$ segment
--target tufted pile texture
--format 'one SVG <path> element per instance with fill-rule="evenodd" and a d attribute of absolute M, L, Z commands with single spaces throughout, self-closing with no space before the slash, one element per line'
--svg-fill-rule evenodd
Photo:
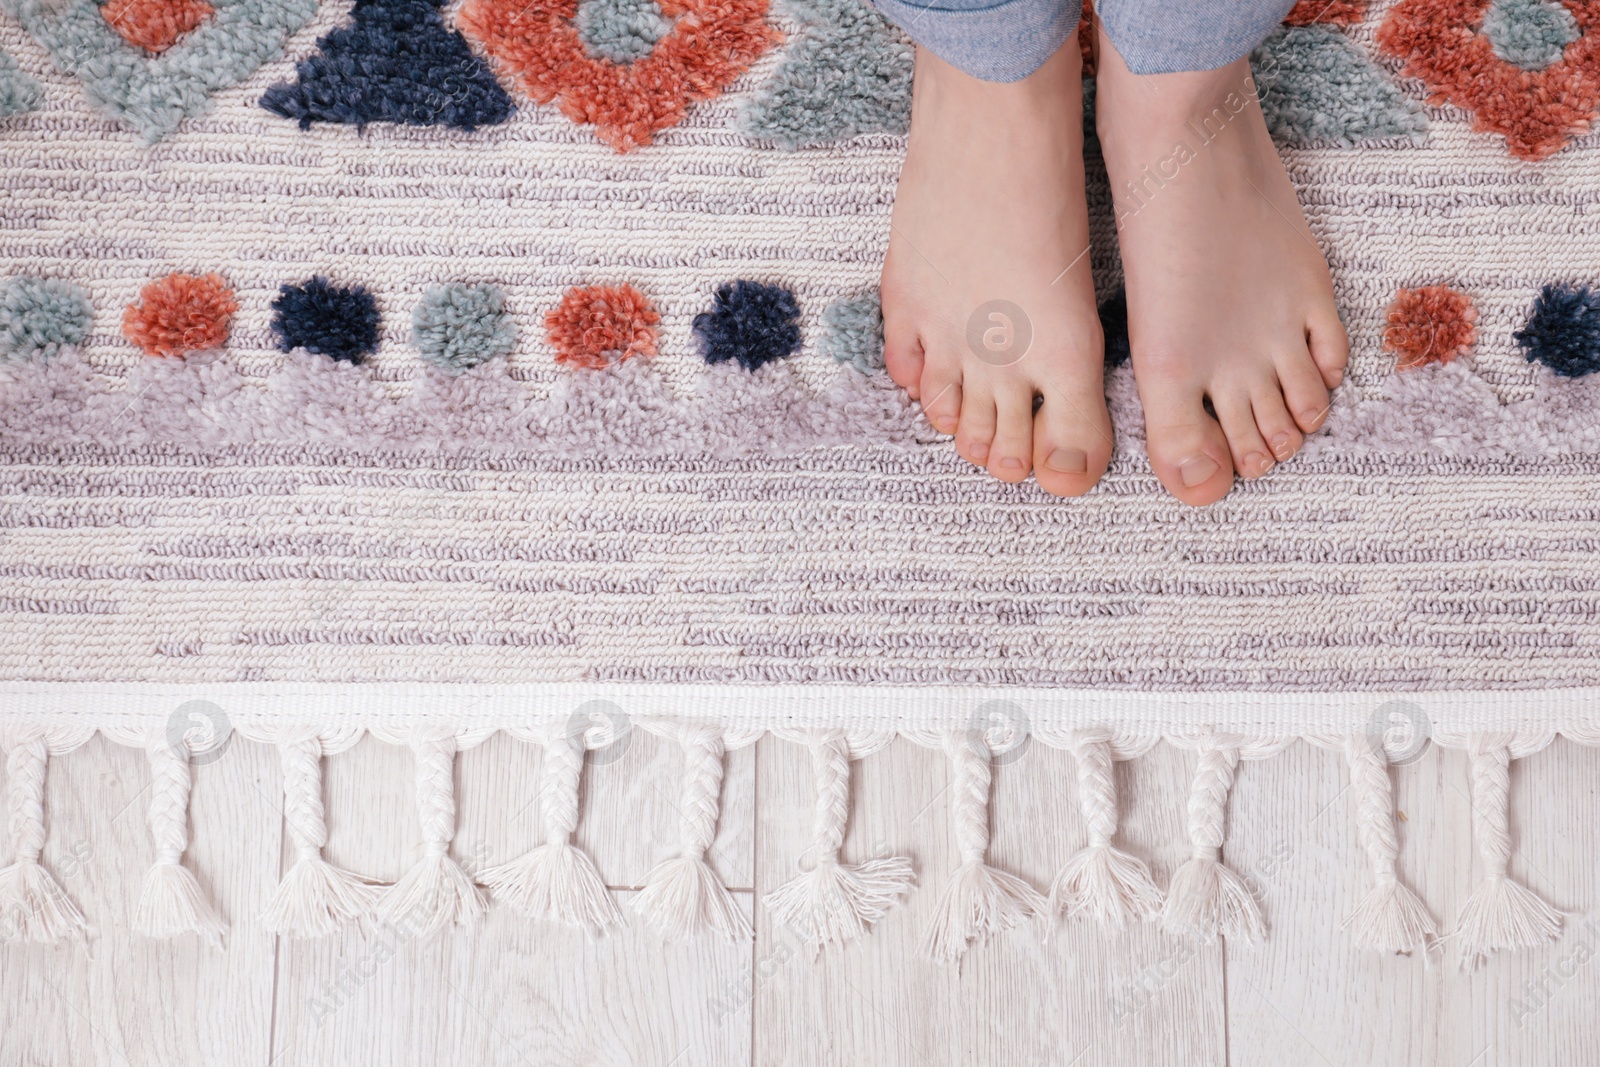
<path fill-rule="evenodd" d="M 469 130 L 506 121 L 513 104 L 481 59 L 473 55 L 462 36 L 445 28 L 435 0 L 357 0 L 351 22 L 318 41 L 320 53 L 298 64 L 296 82 L 272 86 L 262 98 L 263 107 L 309 127 L 312 122 L 348 123 L 362 127 L 372 122 L 451 126 Z"/>
<path fill-rule="evenodd" d="M 77 346 L 86 339 L 93 311 L 81 287 L 58 279 L 17 276 L 0 283 L 0 354 L 15 357 L 50 357 L 66 346 Z"/>
<path fill-rule="evenodd" d="M 820 351 L 834 361 L 848 364 L 865 375 L 884 370 L 882 309 L 878 293 L 874 293 L 838 301 L 828 306 L 823 316 L 823 333 L 818 345 Z"/>
<path fill-rule="evenodd" d="M 1588 286 L 1550 285 L 1541 291 L 1527 325 L 1515 334 L 1515 340 L 1529 359 L 1545 365 L 1559 376 L 1577 377 L 1600 373 L 1600 294 Z"/>
<path fill-rule="evenodd" d="M 1301 27 L 1285 26 L 1269 37 L 1251 56 L 1267 123 L 1279 143 L 1298 145 L 1328 142 L 1349 146 L 1360 142 L 1393 138 L 1420 139 L 1427 129 L 1427 118 L 1418 102 L 1408 99 L 1364 51 L 1333 26 L 1315 25 Z"/>
<path fill-rule="evenodd" d="M 616 64 L 629 64 L 650 54 L 657 42 L 671 30 L 672 22 L 665 16 L 656 0 L 581 0 L 575 20 L 579 35 L 591 57 L 607 59 Z"/>
<path fill-rule="evenodd" d="M 412 314 L 413 344 L 426 362 L 454 370 L 466 370 L 513 351 L 516 339 L 516 325 L 504 309 L 504 292 L 492 286 L 453 283 L 432 288 L 425 293 Z"/>
<path fill-rule="evenodd" d="M 1476 342 L 1477 310 L 1467 295 L 1447 286 L 1428 286 L 1417 289 L 1401 289 L 1386 314 L 1388 326 L 1384 333 L 1384 348 L 1396 354 L 1398 370 L 1412 369 L 1431 363 L 1447 363 L 1465 354 Z"/>
<path fill-rule="evenodd" d="M 181 38 L 215 15 L 215 8 L 203 0 L 107 0 L 100 8 L 103 18 L 124 40 L 151 53 L 162 52 L 176 44 Z"/>
<path fill-rule="evenodd" d="M 793 293 L 784 287 L 741 279 L 717 289 L 712 309 L 696 316 L 693 326 L 703 359 L 712 364 L 735 362 L 751 371 L 792 354 L 800 347 L 799 309 Z"/>
<path fill-rule="evenodd" d="M 275 314 L 271 326 L 281 351 L 288 352 L 298 349 L 351 363 L 360 363 L 377 348 L 380 317 L 374 297 L 363 286 L 339 287 L 318 276 L 301 285 L 284 285 L 271 306 Z"/>
<path fill-rule="evenodd" d="M 42 100 L 42 92 L 37 82 L 20 69 L 15 58 L 0 50 L 0 119 L 36 109 Z"/>
<path fill-rule="evenodd" d="M 176 356 L 191 352 L 221 349 L 227 340 L 229 319 L 239 309 L 232 292 L 221 277 L 215 274 L 200 276 L 178 273 L 157 280 L 144 288 L 137 303 L 128 306 L 123 317 L 123 332 L 127 339 L 150 355 Z"/>
<path fill-rule="evenodd" d="M 752 137 L 768 139 L 789 148 L 829 143 L 870 132 L 904 133 L 909 127 L 914 48 L 906 36 L 875 11 L 854 0 L 787 0 L 784 10 L 802 25 L 799 33 L 779 65 L 741 115 L 741 129 Z"/>

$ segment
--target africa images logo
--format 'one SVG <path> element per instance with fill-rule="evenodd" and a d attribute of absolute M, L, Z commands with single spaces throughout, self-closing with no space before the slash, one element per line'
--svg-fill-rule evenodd
<path fill-rule="evenodd" d="M 1385 702 L 1374 710 L 1367 723 L 1367 733 L 1384 751 L 1391 766 L 1412 763 L 1421 756 L 1431 737 L 1431 720 L 1419 705 L 1404 699 Z"/>
<path fill-rule="evenodd" d="M 165 737 L 168 747 L 175 752 L 187 751 L 189 762 L 193 765 L 208 764 L 220 759 L 231 743 L 232 731 L 230 719 L 220 706 L 208 700 L 191 700 L 182 704 L 171 713 L 166 726 Z"/>

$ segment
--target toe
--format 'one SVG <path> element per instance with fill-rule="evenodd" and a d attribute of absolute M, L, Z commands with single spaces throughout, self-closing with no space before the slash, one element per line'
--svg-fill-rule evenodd
<path fill-rule="evenodd" d="M 924 355 L 921 342 L 914 325 L 903 316 L 886 314 L 884 325 L 884 353 L 885 367 L 891 379 L 914 399 L 919 397 L 921 381 L 924 373 Z"/>
<path fill-rule="evenodd" d="M 963 390 L 958 427 L 955 436 L 956 451 L 969 461 L 979 466 L 987 467 L 996 430 L 997 415 L 993 395 L 981 382 L 975 381 Z"/>
<path fill-rule="evenodd" d="M 925 359 L 923 372 L 919 387 L 919 399 L 925 415 L 931 425 L 939 432 L 952 435 L 956 433 L 963 402 L 962 389 L 958 364 L 952 362 L 948 364 Z"/>
<path fill-rule="evenodd" d="M 1314 318 L 1308 326 L 1308 341 L 1312 358 L 1326 389 L 1334 389 L 1342 382 L 1349 358 L 1349 342 L 1347 332 L 1331 305 L 1327 312 Z"/>
<path fill-rule="evenodd" d="M 1111 426 L 1103 395 L 1074 400 L 1058 390 L 1046 389 L 1040 408 L 1033 418 L 1034 477 L 1042 488 L 1057 496 L 1076 496 L 1087 492 L 1106 471 L 1112 451 Z"/>
<path fill-rule="evenodd" d="M 1287 460 L 1298 451 L 1304 440 L 1303 436 L 1286 406 L 1282 392 L 1274 382 L 1252 393 L 1250 403 L 1256 427 L 1275 461 L 1280 462 Z"/>
<path fill-rule="evenodd" d="M 1212 401 L 1231 453 L 1235 469 L 1240 476 L 1247 479 L 1257 478 L 1268 472 L 1274 464 L 1271 452 L 1257 428 L 1248 393 L 1231 389 L 1217 389 L 1212 395 Z"/>
<path fill-rule="evenodd" d="M 1015 483 L 1026 479 L 1032 468 L 1033 447 L 1032 443 L 1033 395 L 1032 388 L 1024 383 L 1007 383 L 997 391 L 995 403 L 996 419 L 995 434 L 990 448 L 987 466 L 991 474 L 1002 481 Z"/>
<path fill-rule="evenodd" d="M 1328 414 L 1330 399 L 1325 376 L 1317 364 L 1302 351 L 1276 361 L 1276 370 L 1284 404 L 1302 433 L 1311 434 L 1322 425 Z"/>
<path fill-rule="evenodd" d="M 1150 381 L 1149 375 L 1139 390 L 1146 421 L 1147 447 L 1152 468 L 1160 481 L 1178 500 L 1197 507 L 1211 504 L 1225 496 L 1231 487 L 1234 473 L 1228 442 L 1219 425 L 1205 410 L 1201 388 L 1185 382 L 1168 380 Z"/>

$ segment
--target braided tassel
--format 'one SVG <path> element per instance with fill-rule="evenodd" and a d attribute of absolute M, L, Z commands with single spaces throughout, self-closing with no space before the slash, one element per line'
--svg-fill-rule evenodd
<path fill-rule="evenodd" d="M 1357 802 L 1358 835 L 1371 863 L 1374 885 L 1345 925 L 1354 927 L 1354 935 L 1361 944 L 1381 952 L 1403 954 L 1432 947 L 1438 936 L 1434 918 L 1417 896 L 1397 879 L 1397 861 L 1399 846 L 1394 819 L 1392 789 L 1387 757 L 1380 740 L 1365 732 L 1345 738 L 1345 753 Z"/>
<path fill-rule="evenodd" d="M 1162 910 L 1162 893 L 1154 884 L 1145 863 L 1111 845 L 1119 824 L 1112 752 L 1107 736 L 1079 733 L 1072 736 L 1069 746 L 1077 764 L 1079 803 L 1089 831 L 1089 845 L 1075 854 L 1061 871 L 1051 889 L 1051 912 L 1076 917 L 1091 916 L 1102 924 L 1122 928 L 1131 920 L 1151 919 Z"/>
<path fill-rule="evenodd" d="M 1198 765 L 1188 801 L 1189 832 L 1193 848 L 1192 857 L 1179 868 L 1172 879 L 1161 921 L 1166 929 L 1206 942 L 1214 941 L 1219 933 L 1230 938 L 1261 939 L 1264 925 L 1259 906 L 1241 877 L 1221 862 L 1221 847 L 1225 839 L 1226 806 L 1240 756 L 1238 746 L 1211 737 L 1201 743 Z"/>
<path fill-rule="evenodd" d="M 451 925 L 474 926 L 485 911 L 485 899 L 462 868 L 448 854 L 455 831 L 454 760 L 457 745 L 453 737 L 417 739 L 411 742 L 416 762 L 417 807 L 424 837 L 424 855 L 380 899 L 378 914 L 382 922 L 407 928 L 421 938 L 431 937 Z"/>
<path fill-rule="evenodd" d="M 9 828 L 16 860 L 0 872 L 0 941 L 49 942 L 82 936 L 87 925 L 79 909 L 39 860 L 45 839 L 44 790 L 49 749 L 45 740 L 18 741 L 6 754 L 10 809 Z"/>
<path fill-rule="evenodd" d="M 683 726 L 679 737 L 685 758 L 681 808 L 682 816 L 681 854 L 658 864 L 649 873 L 632 906 L 666 939 L 680 942 L 704 931 L 731 940 L 751 937 L 749 922 L 703 857 L 715 839 L 723 765 L 724 744 L 720 729 L 699 724 Z"/>
<path fill-rule="evenodd" d="M 164 742 L 156 742 L 147 751 L 153 776 L 149 823 L 156 847 L 156 861 L 146 876 L 134 919 L 137 931 L 153 938 L 171 938 L 187 932 L 198 933 L 217 946 L 228 927 L 203 892 L 194 874 L 181 864 L 188 842 L 188 807 L 191 785 L 188 741 L 178 741 L 181 752 Z"/>
<path fill-rule="evenodd" d="M 262 920 L 266 929 L 295 938 L 328 937 L 344 925 L 370 915 L 376 901 L 376 888 L 361 878 L 328 862 L 321 853 L 328 840 L 322 794 L 322 743 L 316 736 L 279 744 L 284 784 L 285 823 L 296 850 L 295 860 L 277 888 Z"/>
<path fill-rule="evenodd" d="M 544 748 L 540 787 L 541 809 L 546 831 L 546 843 L 508 863 L 480 872 L 480 880 L 497 897 L 532 918 L 599 930 L 620 920 L 620 915 L 591 859 L 571 842 L 579 816 L 579 792 L 586 751 L 581 735 L 566 734 L 549 739 Z"/>
<path fill-rule="evenodd" d="M 1510 747 L 1487 737 L 1475 736 L 1469 740 L 1473 832 L 1488 875 L 1461 909 L 1453 936 L 1461 939 L 1461 969 L 1474 967 L 1491 953 L 1503 949 L 1532 947 L 1559 937 L 1562 915 L 1508 873 L 1512 850 L 1508 816 Z"/>
<path fill-rule="evenodd" d="M 1048 901 L 1022 879 L 987 865 L 985 859 L 990 840 L 989 799 L 991 780 L 991 753 L 982 732 L 974 730 L 956 731 L 946 738 L 945 748 L 954 774 L 951 805 L 956 837 L 962 863 L 943 895 L 923 944 L 924 952 L 935 960 L 950 963 L 959 961 L 972 944 L 1027 920 L 1048 913 Z"/>
<path fill-rule="evenodd" d="M 902 857 L 874 859 L 858 865 L 845 865 L 839 862 L 850 810 L 850 752 L 844 734 L 834 731 L 812 736 L 810 746 L 817 783 L 817 806 L 814 836 L 816 865 L 765 897 L 764 902 L 777 918 L 797 932 L 819 955 L 823 945 L 859 938 L 909 892 L 916 882 L 910 860 Z"/>

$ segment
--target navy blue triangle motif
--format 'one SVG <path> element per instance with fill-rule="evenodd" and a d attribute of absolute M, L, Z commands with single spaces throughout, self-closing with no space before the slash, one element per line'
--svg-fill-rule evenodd
<path fill-rule="evenodd" d="M 298 121 L 303 130 L 315 122 L 364 125 L 377 122 L 425 126 L 441 125 L 469 130 L 506 121 L 515 107 L 480 57 L 473 54 L 464 39 L 446 26 L 435 0 L 356 0 L 351 24 L 333 31 L 318 42 L 320 52 L 297 64 L 297 82 L 275 85 L 262 96 L 261 105 L 276 114 Z"/>

